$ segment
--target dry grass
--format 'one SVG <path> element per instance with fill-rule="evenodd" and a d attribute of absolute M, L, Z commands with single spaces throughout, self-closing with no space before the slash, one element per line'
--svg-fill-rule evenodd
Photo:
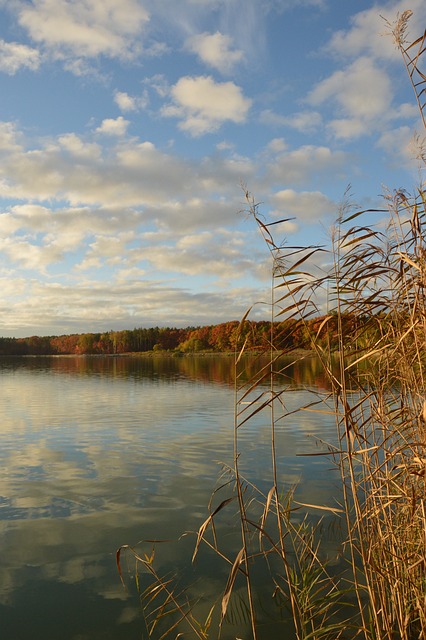
<path fill-rule="evenodd" d="M 422 184 L 412 196 L 402 191 L 385 195 L 386 208 L 381 211 L 355 211 L 345 202 L 332 233 L 332 249 L 326 253 L 322 247 L 282 247 L 275 244 L 272 225 L 264 221 L 254 200 L 246 191 L 248 213 L 256 223 L 271 254 L 271 328 L 281 318 L 294 318 L 294 330 L 311 331 L 308 319 L 321 314 L 317 300 L 328 299 L 329 314 L 310 339 L 330 386 L 330 393 L 312 391 L 312 401 L 296 409 L 335 415 L 339 446 L 327 449 L 331 460 L 339 467 L 341 482 L 341 504 L 299 505 L 292 492 L 284 493 L 277 465 L 276 428 L 293 417 L 286 403 L 289 362 L 275 346 L 280 338 L 271 332 L 267 365 L 263 359 L 255 376 L 246 379 L 244 329 L 249 321 L 249 311 L 240 323 L 242 340 L 235 357 L 234 462 L 209 506 L 209 514 L 197 532 L 193 560 L 206 547 L 230 568 L 214 624 L 212 607 L 200 624 L 186 593 L 175 590 L 169 578 L 161 578 L 154 569 L 154 556 L 131 552 L 153 579 L 143 595 L 147 637 L 181 637 L 186 626 L 185 637 L 220 637 L 237 585 L 245 584 L 244 612 L 250 621 L 253 640 L 263 637 L 258 625 L 256 568 L 259 564 L 269 572 L 271 598 L 290 609 L 296 640 L 363 638 L 367 640 L 426 640 L 426 509 L 425 502 L 426 452 L 426 193 Z M 270 489 L 263 493 L 240 473 L 243 452 L 239 434 L 262 411 L 270 423 Z M 407 40 L 408 11 L 391 27 L 415 91 L 424 125 L 425 76 L 419 68 L 426 35 L 409 44 Z M 345 523 L 341 554 L 346 570 L 334 573 L 321 546 L 321 521 L 309 514 L 320 512 Z M 223 550 L 215 523 L 223 512 L 237 507 L 239 540 L 233 556 Z M 337 356 L 317 337 L 330 321 L 337 322 Z M 331 266 L 320 274 L 313 265 L 318 254 Z M 376 214 L 381 226 L 364 222 Z M 348 313 L 357 319 L 354 323 L 342 322 Z M 160 635 L 156 632 L 162 622 L 170 620 Z"/>
<path fill-rule="evenodd" d="M 273 578 L 277 589 L 290 601 L 297 639 L 343 637 L 388 640 L 426 638 L 426 516 L 425 499 L 426 451 L 426 403 L 424 378 L 426 358 L 426 192 L 420 187 L 414 197 L 400 191 L 387 198 L 388 226 L 379 230 L 362 222 L 367 211 L 353 212 L 345 205 L 332 233 L 332 266 L 326 276 L 319 277 L 309 268 L 310 260 L 318 248 L 284 248 L 275 245 L 269 227 L 260 217 L 256 203 L 247 194 L 249 210 L 265 239 L 273 257 L 273 320 L 284 314 L 297 314 L 298 321 L 310 329 L 307 320 L 315 313 L 319 290 L 327 291 L 331 311 L 322 324 L 337 316 L 338 344 L 337 364 L 332 353 L 318 343 L 317 334 L 311 334 L 311 341 L 331 385 L 340 447 L 332 452 L 341 473 L 342 512 L 346 521 L 347 538 L 342 548 L 350 569 L 347 575 L 331 576 L 322 555 L 318 535 L 307 519 L 295 524 L 291 516 L 298 503 L 281 497 L 276 469 L 275 428 L 278 422 L 288 419 L 279 356 L 274 350 L 272 337 L 269 369 L 270 388 L 258 394 L 247 407 L 246 399 L 258 386 L 244 385 L 236 386 L 236 432 L 259 411 L 270 410 L 272 487 L 263 504 L 263 515 L 257 524 L 247 516 L 249 509 L 245 504 L 241 509 L 241 521 L 259 533 L 264 554 L 273 553 L 283 561 L 281 579 Z M 298 410 L 329 411 L 330 398 L 318 396 L 311 404 Z M 355 606 L 347 619 L 341 613 L 349 590 Z M 308 509 L 320 509 L 333 513 L 339 511 L 332 505 L 302 505 Z M 349 325 L 341 322 L 346 313 L 355 316 L 359 322 Z M 240 452 L 236 441 L 235 462 L 237 468 Z M 274 535 L 267 525 L 275 518 Z M 257 554 L 252 548 L 246 555 L 254 558 Z"/>
<path fill-rule="evenodd" d="M 406 10 L 402 14 L 398 14 L 396 20 L 392 23 L 387 20 L 385 22 L 394 41 L 401 54 L 415 94 L 423 124 L 426 128 L 426 76 L 420 67 L 421 58 L 425 51 L 426 47 L 426 28 L 423 35 L 414 40 L 410 41 L 407 34 L 410 19 L 414 13 L 410 10 Z"/>

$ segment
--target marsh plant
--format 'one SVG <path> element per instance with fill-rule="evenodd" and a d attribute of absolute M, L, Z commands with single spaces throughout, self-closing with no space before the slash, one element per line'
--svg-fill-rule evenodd
<path fill-rule="evenodd" d="M 118 567 L 125 549 L 135 561 L 147 637 L 220 637 L 229 619 L 240 615 L 248 624 L 253 638 L 278 637 L 283 611 L 289 611 L 296 640 L 351 638 L 374 640 L 410 640 L 426 638 L 426 378 L 426 193 L 422 184 L 413 195 L 402 190 L 384 195 L 384 210 L 359 211 L 345 201 L 331 235 L 331 248 L 282 246 L 273 239 L 277 221 L 266 223 L 251 195 L 246 191 L 247 211 L 258 227 L 271 254 L 271 332 L 267 357 L 261 356 L 255 377 L 247 378 L 245 361 L 250 327 L 250 310 L 240 322 L 240 342 L 235 355 L 235 400 L 233 465 L 225 470 L 222 483 L 213 495 L 206 519 L 195 534 L 193 561 L 207 550 L 227 568 L 228 577 L 219 600 L 209 603 L 197 601 L 194 590 L 175 582 L 174 575 L 161 576 L 155 568 L 155 550 L 141 551 L 122 546 L 117 553 Z M 326 413 L 336 419 L 337 444 L 321 443 L 317 455 L 327 455 L 340 472 L 340 496 L 333 504 L 300 504 L 293 489 L 284 486 L 277 467 L 277 442 L 280 426 L 296 412 Z M 307 355 L 281 346 L 286 343 L 279 329 L 289 332 L 305 331 L 328 382 L 328 390 L 311 390 L 311 399 L 295 408 L 286 401 L 291 364 Z M 240 433 L 261 413 L 270 425 L 270 485 L 261 489 L 241 472 L 244 451 Z M 426 78 L 419 66 L 425 47 L 426 34 L 410 43 L 406 34 L 410 12 L 404 12 L 390 28 L 405 62 L 424 124 Z M 259 622 L 259 575 L 274 604 L 267 615 L 276 617 L 276 626 L 265 629 Z M 324 521 L 341 531 L 338 571 L 323 543 Z M 225 552 L 221 542 L 221 516 L 231 512 L 235 526 L 232 551 Z M 326 331 L 332 338 L 328 343 L 317 338 Z M 323 316 L 319 326 L 307 321 L 316 316 Z M 282 325 L 278 321 L 284 318 L 293 320 Z M 377 224 L 365 223 L 376 216 Z M 324 301 L 329 309 L 324 318 Z"/>

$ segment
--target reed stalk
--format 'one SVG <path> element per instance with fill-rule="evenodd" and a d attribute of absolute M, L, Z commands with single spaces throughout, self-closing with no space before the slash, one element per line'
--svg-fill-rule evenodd
<path fill-rule="evenodd" d="M 244 188 L 247 211 L 261 233 L 271 256 L 271 334 L 267 350 L 269 360 L 260 359 L 256 375 L 247 379 L 245 357 L 250 321 L 250 309 L 241 321 L 235 356 L 235 396 L 233 465 L 214 497 L 225 494 L 215 509 L 209 504 L 209 514 L 197 532 L 193 561 L 205 546 L 229 567 L 229 578 L 220 599 L 216 626 L 212 624 L 214 604 L 201 623 L 196 616 L 196 604 L 154 569 L 154 556 L 127 549 L 153 580 L 141 595 L 145 604 L 147 637 L 155 637 L 163 619 L 171 620 L 160 637 L 181 637 L 186 626 L 186 637 L 204 638 L 221 636 L 234 598 L 235 585 L 244 583 L 246 596 L 243 606 L 249 619 L 253 640 L 262 638 L 258 621 L 259 591 L 255 576 L 259 563 L 269 571 L 272 599 L 290 610 L 296 640 L 327 640 L 363 638 L 367 640 L 418 640 L 426 638 L 426 372 L 426 192 L 422 183 L 412 196 L 401 190 L 385 196 L 383 210 L 355 210 L 346 197 L 331 235 L 331 250 L 320 246 L 294 247 L 276 245 L 272 231 L 281 221 L 265 222 L 251 194 Z M 302 504 L 296 500 L 294 489 L 285 489 L 277 464 L 278 429 L 296 412 L 313 411 L 335 416 L 338 445 L 323 445 L 322 454 L 327 454 L 340 473 L 340 504 Z M 285 345 L 289 333 L 303 333 L 329 382 L 329 392 L 311 389 L 311 401 L 289 410 L 286 400 L 288 370 L 302 355 Z M 263 492 L 241 473 L 242 448 L 240 434 L 252 420 L 265 415 L 270 425 L 270 489 Z M 390 29 L 401 52 L 425 127 L 425 75 L 420 68 L 426 34 L 410 43 L 406 34 L 410 12 L 405 12 Z M 321 544 L 322 521 L 313 515 L 320 512 L 340 521 L 345 535 L 340 552 L 342 570 L 336 575 Z M 232 508 L 238 515 L 239 542 L 233 555 L 223 550 L 214 525 L 220 513 Z M 324 313 L 320 305 L 327 298 L 327 315 L 316 328 L 309 320 Z M 314 261 L 321 255 L 324 267 L 320 271 Z M 369 222 L 376 215 L 379 225 Z"/>

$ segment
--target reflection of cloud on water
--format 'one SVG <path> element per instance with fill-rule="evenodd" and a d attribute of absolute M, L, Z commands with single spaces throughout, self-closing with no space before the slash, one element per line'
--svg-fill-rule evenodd
<path fill-rule="evenodd" d="M 140 636 L 140 620 L 135 616 L 129 615 L 127 606 L 119 599 L 112 600 L 93 593 L 90 588 L 90 582 L 76 585 L 46 579 L 19 586 L 8 603 L 0 604 L 0 614 L 2 622 L 2 638 L 27 639 L 30 630 L 32 638 L 66 638 L 70 640 L 89 640 L 94 637 L 107 639 L 122 638 L 134 638 Z M 24 610 L 19 610 L 14 607 L 17 602 L 24 602 Z"/>
<path fill-rule="evenodd" d="M 159 563 L 164 570 L 182 571 L 182 564 L 189 565 L 195 540 L 193 534 L 178 540 L 183 532 L 196 531 L 208 514 L 208 500 L 219 483 L 220 462 L 232 462 L 233 414 L 232 389 L 193 381 L 133 379 L 71 376 L 60 373 L 30 377 L 24 371 L 4 379 L 0 391 L 0 402 L 8 397 L 1 437 L 0 462 L 0 541 L 8 562 L 0 564 L 0 602 L 16 601 L 27 588 L 37 590 L 43 585 L 69 587 L 72 593 L 85 588 L 87 597 L 120 602 L 127 597 L 121 587 L 115 565 L 114 551 L 124 542 L 134 546 L 141 539 L 171 538 L 173 543 L 157 546 Z M 329 463 L 320 458 L 303 459 L 295 454 L 318 451 L 314 436 L 324 437 L 335 430 L 326 417 L 302 411 L 277 422 L 277 448 L 279 480 L 283 490 L 299 483 L 296 496 L 302 503 L 334 504 L 333 488 L 330 483 Z M 262 412 L 239 431 L 241 470 L 266 493 L 271 485 L 270 460 L 270 429 L 267 412 Z M 209 595 L 224 587 L 223 577 L 230 572 L 226 564 L 218 570 L 217 560 L 204 553 L 196 565 L 202 576 L 201 592 Z M 225 542 L 234 542 L 239 530 L 233 503 L 218 516 L 218 529 Z M 285 394 L 286 410 L 290 411 L 312 399 L 311 394 Z M 134 620 L 135 610 L 127 605 L 116 610 L 115 617 L 128 625 Z M 215 503 L 234 494 L 230 484 L 215 496 Z"/>
<path fill-rule="evenodd" d="M 323 506 L 337 507 L 336 502 L 340 497 L 340 490 L 337 489 L 339 476 L 338 470 L 328 451 L 327 443 L 337 444 L 336 428 L 333 416 L 329 415 L 330 408 L 327 404 L 328 395 L 322 396 L 314 392 L 300 390 L 282 394 L 283 407 L 276 402 L 275 413 L 275 448 L 279 487 L 284 493 L 296 486 L 295 498 L 301 502 Z M 247 425 L 243 425 L 239 433 L 240 449 L 240 463 L 242 472 L 246 474 L 248 479 L 257 479 L 265 494 L 273 484 L 271 457 L 271 420 L 269 407 L 255 416 Z M 325 400 L 314 407 L 315 413 L 305 409 L 311 402 Z M 328 455 L 316 455 L 322 452 Z"/>
<path fill-rule="evenodd" d="M 176 566 L 176 543 L 181 550 L 186 544 L 187 550 L 186 557 L 189 565 L 195 539 L 192 535 L 178 542 L 183 532 L 196 530 L 207 513 L 207 497 L 211 487 L 210 481 L 194 478 L 192 484 L 179 477 L 169 479 L 169 490 L 177 494 L 152 495 L 142 509 L 124 502 L 113 504 L 111 508 L 85 515 L 80 514 L 65 518 L 43 518 L 36 520 L 4 520 L 0 522 L 0 537 L 3 549 L 7 550 L 7 563 L 0 564 L 0 602 L 7 602 L 13 592 L 25 585 L 30 574 L 34 581 L 57 580 L 70 584 L 86 583 L 98 594 L 110 599 L 123 598 L 123 591 L 115 565 L 115 550 L 122 544 L 136 545 L 142 539 L 156 539 L 164 537 L 171 540 L 171 544 L 159 544 L 162 564 Z M 195 507 L 192 513 L 188 515 L 188 505 Z"/>
<path fill-rule="evenodd" d="M 67 377 L 49 376 L 35 377 L 35 389 L 30 393 L 24 392 L 29 382 L 25 373 L 19 382 L 17 375 L 7 378 L 0 392 L 11 398 L 15 394 L 20 397 L 19 406 L 10 407 L 2 424 L 1 477 L 3 499 L 0 503 L 0 517 L 17 519 L 73 516 L 104 508 L 112 509 L 121 502 L 143 504 L 148 493 L 170 493 L 167 479 L 180 471 L 198 477 L 211 477 L 212 460 L 206 446 L 206 456 L 200 456 L 200 449 L 213 430 L 218 432 L 218 446 L 223 447 L 223 414 L 227 412 L 227 404 L 219 393 L 213 403 L 206 385 L 187 384 L 179 385 L 179 394 L 171 393 L 168 385 L 136 385 L 122 380 L 103 382 L 96 378 L 90 379 L 91 384 L 73 379 L 73 387 L 63 400 Z M 26 417 L 18 422 L 23 431 L 20 435 L 20 446 L 16 448 L 16 412 Z"/>

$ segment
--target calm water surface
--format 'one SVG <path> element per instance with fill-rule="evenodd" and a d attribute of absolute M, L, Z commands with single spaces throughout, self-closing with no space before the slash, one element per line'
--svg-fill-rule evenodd
<path fill-rule="evenodd" d="M 132 575 L 134 562 L 124 566 L 127 590 L 122 587 L 115 564 L 115 551 L 122 543 L 149 550 L 153 544 L 139 541 L 168 538 L 172 542 L 155 546 L 160 570 L 194 577 L 195 593 L 209 610 L 210 602 L 223 589 L 229 569 L 206 551 L 193 568 L 190 561 L 195 539 L 193 535 L 181 536 L 183 532 L 196 531 L 206 517 L 208 501 L 214 489 L 222 483 L 219 477 L 224 465 L 233 464 L 233 390 L 231 358 L 89 358 L 0 358 L 0 636 L 2 640 L 137 640 L 144 636 L 139 601 Z M 277 425 L 277 444 L 280 481 L 283 491 L 298 483 L 297 497 L 302 503 L 333 504 L 337 483 L 337 472 L 326 458 L 299 455 L 321 451 L 317 438 L 333 443 L 335 436 L 334 418 L 315 413 L 304 412 L 292 414 Z M 270 486 L 270 431 L 268 414 L 261 412 L 240 430 L 241 469 L 249 479 L 267 492 Z M 301 384 L 284 394 L 287 412 L 310 401 L 313 390 L 324 391 L 313 360 L 295 372 Z M 222 638 L 251 637 L 242 609 L 237 607 Z M 223 515 L 220 526 L 223 537 L 233 547 L 235 519 Z M 262 638 L 277 637 L 265 614 Z M 231 490 L 225 489 L 219 500 L 225 499 Z"/>

